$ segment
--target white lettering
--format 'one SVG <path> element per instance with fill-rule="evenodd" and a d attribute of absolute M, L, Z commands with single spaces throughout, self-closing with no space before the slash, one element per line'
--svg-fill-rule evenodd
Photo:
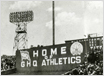
<path fill-rule="evenodd" d="M 37 52 L 33 51 L 33 57 L 35 57 L 35 54 L 38 58 L 38 49 Z"/>
<path fill-rule="evenodd" d="M 57 54 L 57 48 L 54 49 L 54 51 L 51 47 L 51 55 L 55 54 L 56 56 Z"/>
<path fill-rule="evenodd" d="M 55 66 L 56 65 L 58 65 L 58 62 L 57 64 L 56 59 L 54 59 Z"/>
<path fill-rule="evenodd" d="M 36 67 L 37 65 L 37 60 L 34 60 L 33 62 L 33 66 Z"/>
<path fill-rule="evenodd" d="M 62 65 L 62 58 L 59 58 L 59 65 Z"/>
<path fill-rule="evenodd" d="M 50 55 L 50 60 L 53 56 L 54 55 Z"/>
<path fill-rule="evenodd" d="M 46 56 L 47 55 L 47 51 L 48 50 L 44 49 L 42 51 L 42 56 Z"/>
<path fill-rule="evenodd" d="M 76 63 L 81 63 L 81 58 L 82 57 L 78 56 L 76 58 Z"/>
<path fill-rule="evenodd" d="M 74 64 L 75 62 L 75 57 L 71 57 L 71 63 Z M 73 62 L 73 60 L 74 60 L 74 61 Z"/>
<path fill-rule="evenodd" d="M 49 65 L 49 59 L 45 60 L 47 61 L 47 65 Z"/>
<path fill-rule="evenodd" d="M 46 59 L 48 59 L 48 56 L 43 57 Z"/>
<path fill-rule="evenodd" d="M 53 64 L 54 66 L 54 59 L 50 59 L 50 65 L 52 65 Z"/>
<path fill-rule="evenodd" d="M 25 67 L 25 62 L 23 60 L 21 63 L 21 67 Z"/>
<path fill-rule="evenodd" d="M 81 63 L 81 56 L 76 56 L 74 57 L 64 57 L 56 59 L 57 58 L 51 59 L 47 59 L 42 61 L 42 66 L 54 65 L 58 65 L 69 64 Z"/>
<path fill-rule="evenodd" d="M 70 64 L 70 57 L 68 57 L 68 64 Z"/>
<path fill-rule="evenodd" d="M 61 47 L 61 54 L 66 54 L 66 47 Z"/>
<path fill-rule="evenodd" d="M 46 66 L 46 61 L 44 59 L 42 62 L 42 66 Z"/>
<path fill-rule="evenodd" d="M 66 61 L 67 57 L 62 58 L 64 59 L 64 64 L 66 64 Z"/>
<path fill-rule="evenodd" d="M 27 67 L 31 66 L 31 62 L 29 61 L 27 61 Z"/>

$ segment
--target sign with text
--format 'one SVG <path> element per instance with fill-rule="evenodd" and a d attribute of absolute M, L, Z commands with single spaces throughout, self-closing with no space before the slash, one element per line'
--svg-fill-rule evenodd
<path fill-rule="evenodd" d="M 57 45 L 53 46 L 37 47 L 32 48 L 30 49 L 20 50 L 16 52 L 16 53 L 17 58 L 16 56 L 17 65 L 16 63 L 17 70 L 28 71 L 30 71 L 31 68 L 31 71 L 56 71 L 69 70 L 77 66 L 83 62 L 86 48 L 85 47 L 85 42 L 73 42 L 75 43 L 70 43 Z"/>

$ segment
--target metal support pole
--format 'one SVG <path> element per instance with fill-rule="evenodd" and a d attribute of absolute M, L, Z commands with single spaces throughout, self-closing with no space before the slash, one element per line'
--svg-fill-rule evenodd
<path fill-rule="evenodd" d="M 52 1 L 52 13 L 53 11 L 52 15 L 53 25 L 53 45 L 55 45 L 55 19 L 54 15 L 55 17 L 54 8 L 54 1 Z"/>

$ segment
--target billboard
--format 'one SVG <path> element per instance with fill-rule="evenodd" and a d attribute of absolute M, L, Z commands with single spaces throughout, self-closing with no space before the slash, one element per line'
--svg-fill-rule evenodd
<path fill-rule="evenodd" d="M 89 48 L 85 47 L 88 42 L 86 41 L 82 41 L 80 42 L 76 41 L 74 42 L 68 42 L 64 44 L 55 45 L 53 46 L 54 45 L 50 46 L 39 47 L 29 48 L 31 49 L 18 50 L 16 53 L 16 65 L 17 71 L 23 72 L 24 71 L 28 71 L 32 72 L 36 71 L 36 72 L 40 71 L 42 72 L 46 71 L 51 72 L 55 71 L 59 72 L 62 71 L 64 72 L 76 67 L 82 63 L 83 63 L 84 59 L 84 56 L 86 52 L 88 49 Z"/>
<path fill-rule="evenodd" d="M 25 11 L 21 12 L 14 12 L 10 13 L 10 21 L 11 23 L 20 22 L 26 22 L 33 21 L 33 12 L 31 11 Z"/>

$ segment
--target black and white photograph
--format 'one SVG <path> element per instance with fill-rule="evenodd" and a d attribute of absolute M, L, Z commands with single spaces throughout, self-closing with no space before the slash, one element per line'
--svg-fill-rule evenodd
<path fill-rule="evenodd" d="M 1 20 L 0 21 L 0 42 L 1 64 L 1 75 L 103 75 L 103 20 L 103 8 L 103 1 L 101 0 L 75 0 L 63 1 L 65 0 L 59 1 L 51 0 L 47 1 L 33 0 L 34 1 L 28 0 L 29 1 L 22 0 L 24 1 L 20 0 L 5 1 L 1 0 L 0 3 L 0 16 Z"/>

